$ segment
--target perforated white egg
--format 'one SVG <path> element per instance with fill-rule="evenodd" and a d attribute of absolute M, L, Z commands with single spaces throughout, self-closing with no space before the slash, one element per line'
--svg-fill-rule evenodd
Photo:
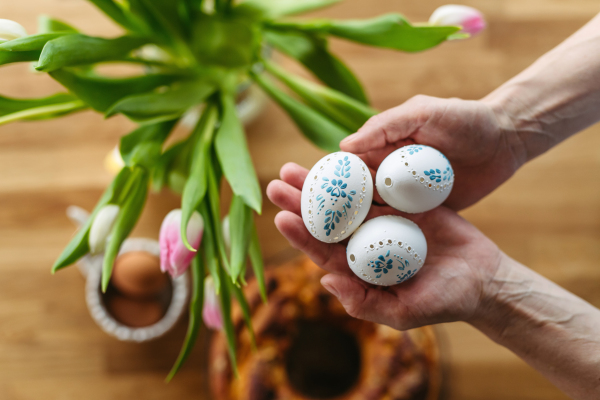
<path fill-rule="evenodd" d="M 360 278 L 369 283 L 384 286 L 390 286 L 406 281 L 415 275 L 421 268 L 425 261 L 427 253 L 427 243 L 424 235 L 419 227 L 410 220 L 397 216 L 387 215 L 372 219 L 361 225 L 351 238 L 347 247 L 347 261 L 352 271 Z"/>
<path fill-rule="evenodd" d="M 332 243 L 338 242 L 350 236 L 360 225 L 364 220 L 371 206 L 374 188 L 372 177 L 368 168 L 362 160 L 354 154 L 343 152 L 335 152 L 324 157 L 316 163 L 310 171 L 303 185 L 301 201 L 301 208 L 302 216 L 305 226 L 314 237 L 323 242 Z"/>
<path fill-rule="evenodd" d="M 392 152 L 381 164 L 376 175 L 376 183 L 377 191 L 387 204 L 401 211 L 412 213 L 418 213 L 428 211 L 442 204 L 448 197 L 452 189 L 454 181 L 454 172 L 447 158 L 439 151 L 431 147 L 423 145 L 409 145 Z"/>

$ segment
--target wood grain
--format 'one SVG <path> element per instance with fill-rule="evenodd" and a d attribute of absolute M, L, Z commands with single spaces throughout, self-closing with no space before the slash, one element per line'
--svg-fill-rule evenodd
<path fill-rule="evenodd" d="M 75 230 L 63 213 L 70 203 L 90 209 L 111 177 L 103 168 L 103 158 L 133 125 L 119 116 L 105 122 L 101 116 L 87 112 L 55 121 L 20 123 L 0 127 L 0 398 L 10 400 L 58 399 L 190 399 L 207 398 L 204 372 L 207 335 L 205 331 L 189 362 L 169 386 L 162 382 L 178 352 L 185 330 L 185 321 L 165 337 L 155 342 L 141 345 L 118 342 L 102 333 L 89 316 L 84 301 L 84 281 L 74 267 L 51 276 L 48 268 Z M 525 166 L 514 178 L 463 215 L 499 244 L 505 252 L 595 305 L 600 307 L 600 184 L 600 127 L 594 126 Z M 480 98 L 551 49 L 598 12 L 598 2 L 591 0 L 473 0 L 465 2 L 484 11 L 490 24 L 485 33 L 469 41 L 447 43 L 429 52 L 408 55 L 335 41 L 332 47 L 358 72 L 375 106 L 381 109 L 392 107 L 419 93 L 443 97 Z M 466 324 L 456 323 L 442 326 L 447 349 L 446 398 L 455 400 L 534 399 L 554 400 L 566 398 L 534 370 Z M 283 163 L 293 161 L 309 167 L 322 156 L 299 133 L 282 112 L 270 103 L 261 117 L 248 128 L 250 146 L 263 186 L 276 176 Z M 37 15 L 44 13 L 59 17 L 94 35 L 112 35 L 119 31 L 87 2 L 79 0 L 24 0 L 0 2 L 0 18 L 16 19 L 34 33 Z M 444 3 L 440 0 L 348 0 L 316 15 L 345 18 L 373 16 L 381 12 L 400 11 L 414 21 L 425 21 L 433 9 Z M 31 73 L 27 65 L 2 67 L 0 78 L 0 94 L 26 97 L 54 93 L 60 87 L 44 75 Z M 272 224 L 276 208 L 267 201 L 259 225 L 266 257 L 274 262 L 294 254 Z M 152 195 L 135 234 L 156 237 L 162 217 L 179 203 L 176 196 L 167 193 Z M 300 67 L 284 61 L 297 72 Z"/>

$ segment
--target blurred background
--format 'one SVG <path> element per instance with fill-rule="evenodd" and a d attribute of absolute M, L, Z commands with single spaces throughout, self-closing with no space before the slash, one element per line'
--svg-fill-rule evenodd
<path fill-rule="evenodd" d="M 105 120 L 96 113 L 86 112 L 53 121 L 16 123 L 0 127 L 0 398 L 9 400 L 50 399 L 120 399 L 207 398 L 205 375 L 208 334 L 204 330 L 191 358 L 176 378 L 168 386 L 163 381 L 178 353 L 187 325 L 181 320 L 176 329 L 157 341 L 141 344 L 119 342 L 103 333 L 90 318 L 84 301 L 84 279 L 74 267 L 51 276 L 50 267 L 75 230 L 64 212 L 71 203 L 90 210 L 112 177 L 103 167 L 105 157 L 134 125 L 121 116 Z M 512 179 L 485 200 L 461 213 L 511 256 L 595 305 L 600 307 L 600 184 L 600 126 L 594 126 L 525 166 Z M 356 71 L 375 107 L 383 110 L 399 104 L 416 94 L 471 99 L 481 98 L 574 32 L 600 10 L 600 4 L 594 0 L 473 0 L 462 3 L 480 9 L 486 16 L 489 28 L 473 40 L 449 42 L 423 54 L 406 54 L 368 48 L 349 43 L 333 42 L 334 51 Z M 463 322 L 441 325 L 447 399 L 560 399 L 567 398 L 530 367 Z M 264 189 L 285 162 L 293 161 L 310 168 L 323 154 L 306 141 L 277 106 L 268 103 L 263 113 L 248 128 L 249 145 Z M 38 14 L 54 15 L 91 35 L 112 36 L 119 30 L 85 0 L 22 0 L 0 2 L 0 18 L 13 19 L 35 33 Z M 401 12 L 413 22 L 426 21 L 443 0 L 349 0 L 314 15 L 341 18 L 368 17 L 387 12 Z M 28 98 L 56 92 L 60 86 L 44 74 L 33 74 L 26 63 L 2 67 L 0 74 L 0 94 Z M 296 255 L 272 224 L 277 209 L 265 199 L 263 216 L 257 219 L 266 262 L 273 265 Z M 179 204 L 178 197 L 167 192 L 152 195 L 133 236 L 156 237 L 164 215 Z M 299 71 L 297 66 L 281 57 L 280 61 Z"/>

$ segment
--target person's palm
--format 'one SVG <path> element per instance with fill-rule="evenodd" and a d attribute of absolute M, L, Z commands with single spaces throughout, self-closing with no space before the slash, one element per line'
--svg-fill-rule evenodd
<path fill-rule="evenodd" d="M 331 273 L 322 278 L 323 285 L 337 296 L 349 314 L 355 317 L 388 325 L 397 329 L 407 329 L 423 325 L 458 320 L 468 320 L 476 314 L 487 282 L 492 278 L 503 255 L 495 245 L 475 228 L 449 208 L 441 207 L 426 213 L 414 215 L 403 214 L 387 206 L 372 205 L 368 218 L 392 214 L 405 216 L 417 223 L 424 232 L 429 247 L 425 264 L 415 277 L 401 284 L 385 288 L 374 286 L 363 281 L 352 273 L 346 261 L 346 243 L 328 244 L 318 241 L 307 231 L 300 216 L 301 187 L 308 171 L 295 164 L 286 164 L 281 171 L 281 180 L 272 181 L 267 190 L 269 198 L 284 210 L 277 215 L 275 222 L 278 228 L 293 246 L 306 253 L 314 262 Z"/>
<path fill-rule="evenodd" d="M 464 208 L 478 201 L 508 179 L 525 161 L 526 157 L 520 139 L 500 110 L 495 110 L 484 101 L 469 101 L 457 99 L 443 99 L 425 96 L 416 96 L 403 104 L 374 116 L 355 134 L 341 142 L 341 149 L 359 155 L 373 171 L 376 171 L 383 159 L 393 151 L 405 145 L 416 143 L 434 147 L 448 157 L 455 172 L 455 183 L 446 205 L 456 210 Z"/>

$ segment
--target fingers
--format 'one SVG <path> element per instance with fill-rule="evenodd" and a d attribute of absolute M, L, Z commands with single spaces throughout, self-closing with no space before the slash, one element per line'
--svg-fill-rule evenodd
<path fill-rule="evenodd" d="M 341 150 L 356 153 L 365 153 L 383 148 L 388 144 L 392 144 L 409 137 L 418 131 L 428 121 L 430 116 L 438 109 L 440 104 L 436 98 L 421 95 L 413 97 L 403 104 L 394 108 L 385 111 L 371 118 L 354 134 L 344 139 L 340 144 Z"/>
<path fill-rule="evenodd" d="M 388 291 L 386 288 L 374 286 L 364 283 L 354 276 L 341 275 L 335 274 L 328 274 L 321 279 L 322 285 L 331 293 L 336 296 L 349 315 L 357 318 L 391 326 L 397 329 L 407 329 L 414 326 L 414 322 L 410 320 L 406 306 L 401 302 L 393 291 Z"/>
<path fill-rule="evenodd" d="M 305 168 L 297 164 L 291 162 L 284 164 L 280 171 L 280 176 L 282 180 L 290 185 L 295 188 L 301 190 L 303 186 L 304 182 L 309 171 Z"/>
<path fill-rule="evenodd" d="M 301 191 L 289 184 L 280 180 L 275 180 L 270 182 L 266 191 L 268 198 L 277 206 L 283 210 L 289 211 L 297 215 L 301 216 Z"/>
<path fill-rule="evenodd" d="M 306 228 L 300 216 L 288 211 L 283 211 L 278 213 L 275 219 L 275 224 L 279 230 L 292 246 L 308 255 L 315 263 L 325 270 L 339 274 L 351 276 L 353 275 L 347 263 L 345 246 L 341 244 L 330 244 L 322 242 L 314 238 Z"/>

